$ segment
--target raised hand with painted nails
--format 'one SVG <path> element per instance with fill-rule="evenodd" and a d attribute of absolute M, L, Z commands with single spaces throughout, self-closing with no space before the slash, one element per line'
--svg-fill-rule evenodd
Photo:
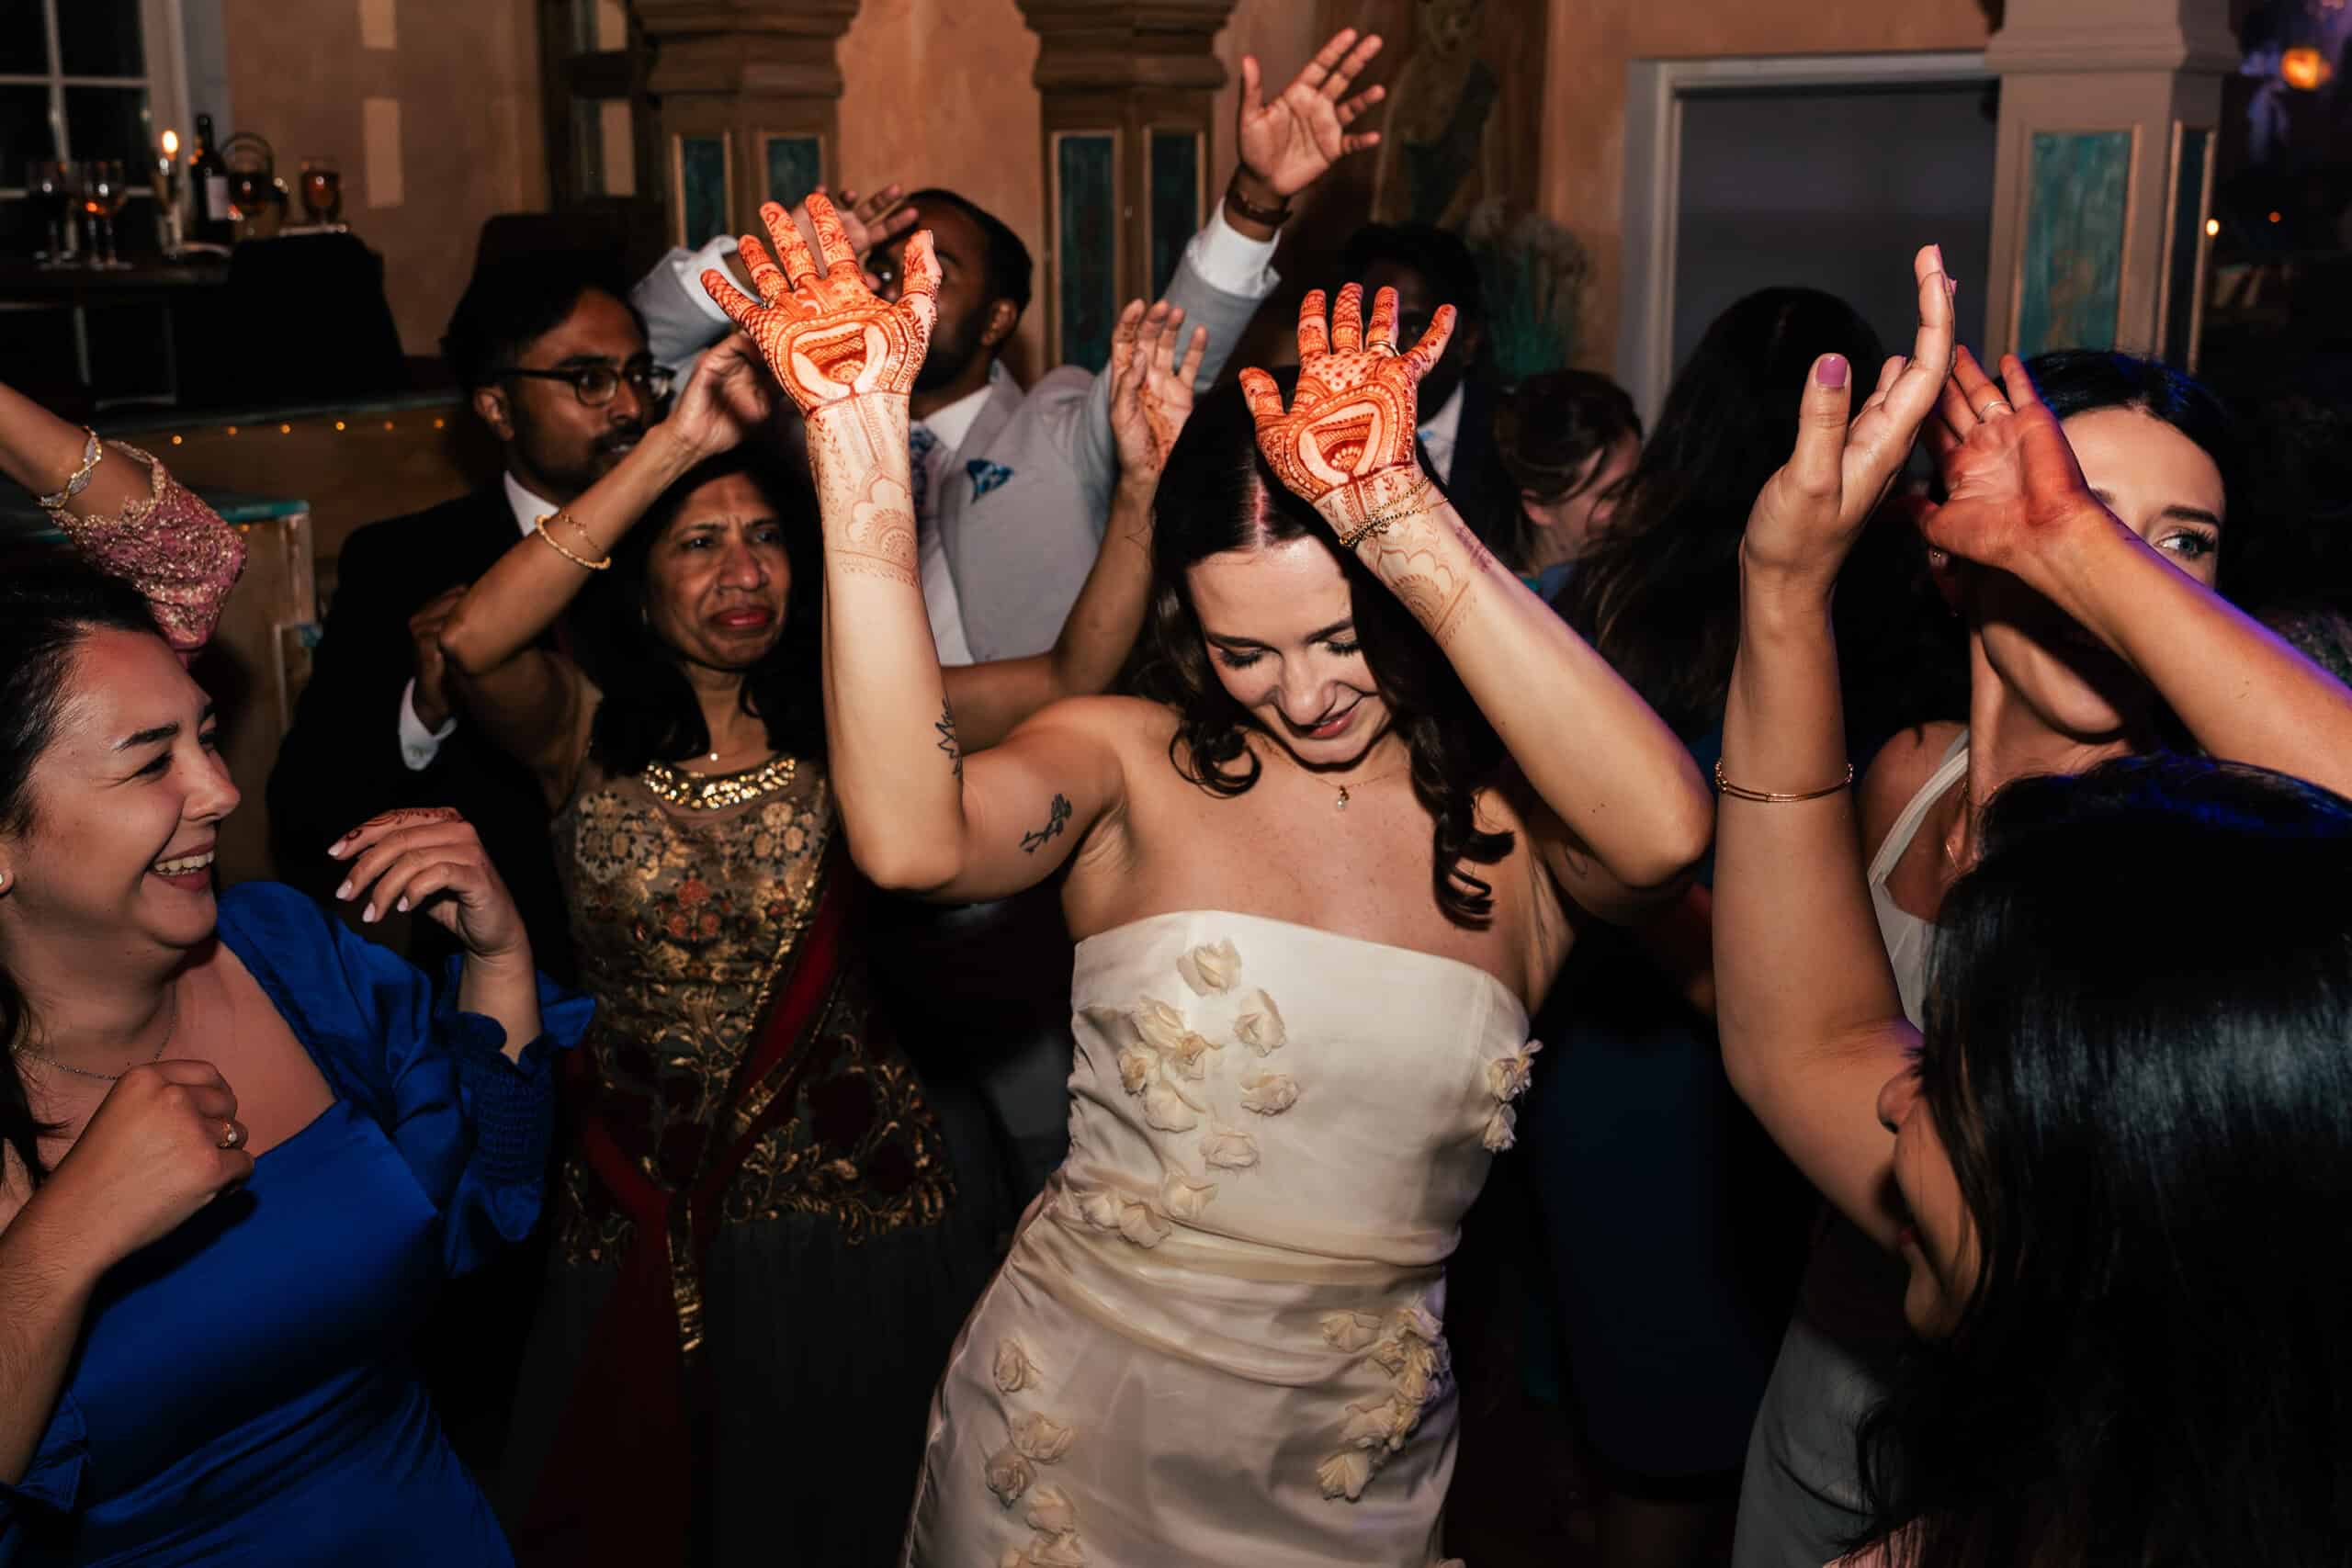
<path fill-rule="evenodd" d="M 1851 417 L 1854 367 L 1838 355 L 1826 355 L 1816 362 L 1800 409 L 1799 439 L 1789 462 L 1770 478 L 1752 506 L 1742 545 L 1743 568 L 1752 572 L 1803 579 L 1825 592 L 1910 454 L 1922 423 L 1936 407 L 1953 349 L 1952 290 L 1938 247 L 1927 246 L 1914 256 L 1919 322 L 1912 355 L 1892 356 L 1883 365 L 1875 389 Z"/>

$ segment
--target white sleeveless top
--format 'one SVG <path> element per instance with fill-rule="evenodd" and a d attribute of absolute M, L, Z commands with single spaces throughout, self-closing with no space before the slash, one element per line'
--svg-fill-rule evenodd
<path fill-rule="evenodd" d="M 1887 880 L 1915 838 L 1928 810 L 1966 775 L 1969 738 L 1964 728 L 1953 740 L 1934 773 L 1911 799 L 1890 829 L 1869 869 L 1868 883 L 1883 941 L 1896 980 L 1905 1013 L 1915 1028 L 1921 1024 L 1927 978 L 1926 966 L 1932 923 L 1898 908 L 1886 889 Z"/>

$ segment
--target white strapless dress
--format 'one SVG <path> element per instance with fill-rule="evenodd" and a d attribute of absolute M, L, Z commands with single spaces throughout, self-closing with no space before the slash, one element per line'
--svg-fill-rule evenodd
<path fill-rule="evenodd" d="M 1080 942 L 1076 957 L 1069 1156 L 1024 1218 L 1009 1255 L 957 1339 L 933 1402 L 924 1465 L 902 1562 L 925 1568 L 1427 1568 L 1437 1561 L 1456 1436 L 1442 1269 L 1497 1150 L 1506 1147 L 1534 1051 L 1520 1000 L 1493 976 L 1456 961 L 1254 916 L 1191 910 L 1146 919 Z"/>

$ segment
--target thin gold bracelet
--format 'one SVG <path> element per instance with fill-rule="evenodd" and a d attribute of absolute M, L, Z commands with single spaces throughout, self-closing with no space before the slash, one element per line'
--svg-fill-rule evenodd
<path fill-rule="evenodd" d="M 1435 502 L 1428 499 L 1436 487 L 1425 478 L 1421 484 L 1407 498 L 1408 503 L 1394 511 L 1374 515 L 1351 532 L 1340 536 L 1339 542 L 1342 547 L 1352 552 L 1364 537 L 1384 533 L 1395 523 L 1433 511 L 1444 501 L 1442 491 Z"/>
<path fill-rule="evenodd" d="M 1850 786 L 1855 779 L 1855 769 L 1850 761 L 1847 764 L 1844 777 L 1830 786 L 1808 792 L 1786 793 L 1752 790 L 1734 784 L 1727 780 L 1722 761 L 1718 758 L 1713 769 L 1713 781 L 1720 793 L 1736 799 L 1770 804 L 1804 802 L 1832 795 Z"/>
<path fill-rule="evenodd" d="M 547 545 L 570 560 L 582 568 L 594 571 L 602 571 L 609 569 L 613 562 L 608 553 L 602 561 L 586 558 L 562 545 L 547 528 L 547 523 L 563 513 L 550 513 L 540 516 L 535 525 L 535 534 Z"/>

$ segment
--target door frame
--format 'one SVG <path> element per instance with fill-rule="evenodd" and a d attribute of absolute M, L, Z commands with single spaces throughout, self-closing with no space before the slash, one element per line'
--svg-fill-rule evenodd
<path fill-rule="evenodd" d="M 1624 130 L 1625 164 L 1616 378 L 1629 391 L 1645 421 L 1654 423 L 1674 371 L 1673 335 L 1683 106 L 1689 97 L 1713 93 L 1829 86 L 1883 86 L 1915 85 L 1975 85 L 1998 80 L 1981 50 L 1691 59 L 1635 59 L 1629 62 Z"/>

